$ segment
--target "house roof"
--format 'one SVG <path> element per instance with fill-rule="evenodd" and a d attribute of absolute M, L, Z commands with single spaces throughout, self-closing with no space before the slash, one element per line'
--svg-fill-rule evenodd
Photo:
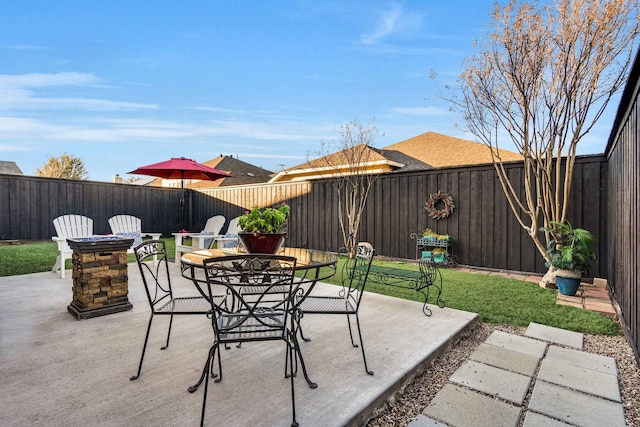
<path fill-rule="evenodd" d="M 0 174 L 2 174 L 23 175 L 23 173 L 16 163 L 12 161 L 4 161 L 0 160 Z"/>
<path fill-rule="evenodd" d="M 483 144 L 433 132 L 427 132 L 415 137 L 393 144 L 382 149 L 383 154 L 389 151 L 396 151 L 404 154 L 435 168 L 492 163 L 490 148 Z M 503 161 L 515 161 L 522 160 L 522 156 L 518 153 L 501 149 L 499 153 Z"/>
<path fill-rule="evenodd" d="M 366 169 L 371 173 L 377 173 L 388 172 L 405 165 L 396 160 L 382 154 L 380 150 L 364 144 L 358 145 L 342 150 L 285 170 L 277 173 L 270 182 L 303 180 L 324 178 L 334 176 L 337 174 L 343 175 L 357 173 L 353 165 L 358 164 L 358 170 Z"/>
<path fill-rule="evenodd" d="M 231 156 L 221 155 L 219 157 L 202 163 L 216 169 L 231 173 L 233 177 L 219 179 L 215 181 L 200 181 L 191 183 L 185 186 L 188 188 L 209 188 L 226 186 L 252 184 L 268 182 L 272 176 L 273 172 L 238 159 Z"/>
<path fill-rule="evenodd" d="M 338 173 L 343 174 L 347 173 L 354 168 L 349 166 L 350 162 L 360 163 L 371 173 L 416 171 L 429 169 L 492 163 L 491 151 L 486 145 L 479 143 L 433 132 L 428 132 L 388 146 L 382 149 L 378 149 L 364 145 L 360 145 L 319 158 L 277 173 L 270 182 L 303 180 L 323 178 L 334 176 Z M 517 161 L 522 160 L 522 156 L 518 153 L 505 150 L 499 150 L 500 155 L 503 161 Z"/>

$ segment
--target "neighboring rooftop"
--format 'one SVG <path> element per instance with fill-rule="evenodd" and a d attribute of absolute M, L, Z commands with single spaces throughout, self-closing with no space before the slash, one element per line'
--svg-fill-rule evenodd
<path fill-rule="evenodd" d="M 188 188 L 207 188 L 224 186 L 241 185 L 268 182 L 272 176 L 273 172 L 238 159 L 232 156 L 220 155 L 219 157 L 202 163 L 209 167 L 231 173 L 234 177 L 224 178 L 214 181 L 202 181 L 194 182 L 186 186 Z"/>
<path fill-rule="evenodd" d="M 353 161 L 360 163 L 372 174 L 379 173 L 424 170 L 447 167 L 463 166 L 492 163 L 491 151 L 486 145 L 433 132 L 427 132 L 415 137 L 393 144 L 381 149 L 360 145 L 313 160 L 277 173 L 270 181 L 275 182 L 303 180 L 325 178 L 334 175 L 338 169 L 342 175 L 354 169 L 349 163 Z M 503 161 L 522 161 L 522 156 L 517 153 L 500 149 L 499 154 Z"/>
<path fill-rule="evenodd" d="M 4 161 L 0 160 L 0 174 L 1 174 L 24 175 L 20 168 L 19 168 L 15 162 L 11 161 Z"/>
<path fill-rule="evenodd" d="M 483 144 L 433 132 L 427 132 L 420 135 L 388 146 L 382 149 L 383 154 L 389 151 L 397 151 L 431 166 L 431 168 L 437 168 L 472 165 L 492 163 L 490 148 Z M 520 161 L 523 157 L 518 153 L 502 149 L 498 151 L 503 161 Z"/>
<path fill-rule="evenodd" d="M 238 159 L 231 156 L 221 155 L 214 159 L 201 163 L 212 168 L 230 173 L 233 177 L 218 179 L 214 181 L 184 179 L 184 187 L 193 189 L 214 188 L 224 186 L 230 186 L 252 184 L 268 182 L 272 176 L 273 172 Z M 171 179 L 167 180 L 160 178 L 151 177 L 143 180 L 138 180 L 133 184 L 163 187 L 180 187 L 180 180 Z"/>
<path fill-rule="evenodd" d="M 343 175 L 353 173 L 358 169 L 366 168 L 372 174 L 390 172 L 396 169 L 404 166 L 404 164 L 390 159 L 386 156 L 382 155 L 380 150 L 363 144 L 362 144 L 312 160 L 303 164 L 278 172 L 271 180 L 271 182 L 293 181 L 324 178 L 333 176 L 338 173 Z M 354 169 L 354 164 L 358 164 L 361 166 Z"/>

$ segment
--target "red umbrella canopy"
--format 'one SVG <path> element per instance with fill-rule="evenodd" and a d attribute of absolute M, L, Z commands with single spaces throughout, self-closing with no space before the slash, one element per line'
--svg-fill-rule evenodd
<path fill-rule="evenodd" d="M 140 167 L 135 170 L 127 173 L 132 174 L 148 175 L 168 179 L 185 179 L 208 180 L 214 180 L 225 177 L 232 177 L 232 175 L 226 172 L 206 166 L 195 161 L 184 157 L 179 157 L 158 163 Z"/>
<path fill-rule="evenodd" d="M 137 174 L 153 176 L 165 179 L 181 179 L 182 196 L 180 200 L 181 212 L 181 223 L 184 227 L 184 212 L 185 208 L 184 189 L 184 179 L 205 180 L 214 180 L 225 177 L 233 177 L 229 173 L 206 166 L 195 161 L 184 157 L 172 158 L 170 160 L 141 167 L 128 173 L 131 174 Z"/>

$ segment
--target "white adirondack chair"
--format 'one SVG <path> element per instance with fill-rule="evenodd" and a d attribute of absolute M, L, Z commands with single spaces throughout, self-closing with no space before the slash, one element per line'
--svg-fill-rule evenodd
<path fill-rule="evenodd" d="M 198 233 L 174 233 L 175 239 L 175 263 L 179 264 L 183 253 L 186 253 L 201 249 L 209 248 L 215 239 L 223 236 L 219 233 L 226 221 L 225 217 L 221 215 L 217 215 L 208 219 L 203 230 Z M 184 239 L 190 236 L 192 245 L 187 245 L 183 244 Z"/>
<path fill-rule="evenodd" d="M 142 232 L 141 219 L 131 215 L 117 215 L 110 218 L 108 221 L 112 234 L 119 236 L 135 239 L 132 245 L 128 250 L 128 253 L 133 253 L 133 249 L 142 242 L 142 237 L 150 237 L 154 240 L 160 239 L 161 233 Z"/>
<path fill-rule="evenodd" d="M 226 220 L 225 216 L 220 215 L 212 217 L 208 219 L 203 230 L 200 233 L 200 235 L 208 236 L 203 239 L 201 246 L 197 248 L 200 249 L 209 248 L 212 244 L 215 238 L 223 236 L 219 233 L 225 224 Z"/>
<path fill-rule="evenodd" d="M 218 249 L 225 248 L 232 248 L 238 246 L 238 234 L 241 230 L 238 224 L 239 217 L 235 217 L 229 221 L 229 225 L 225 234 L 223 237 L 216 238 L 215 241 Z"/>
<path fill-rule="evenodd" d="M 91 237 L 93 234 L 93 219 L 80 215 L 63 215 L 54 219 L 53 223 L 56 233 L 52 238 L 58 245 L 59 254 L 53 267 L 52 271 L 60 270 L 61 278 L 65 278 L 65 261 L 72 258 L 73 252 L 66 242 L 67 238 L 74 238 Z"/>

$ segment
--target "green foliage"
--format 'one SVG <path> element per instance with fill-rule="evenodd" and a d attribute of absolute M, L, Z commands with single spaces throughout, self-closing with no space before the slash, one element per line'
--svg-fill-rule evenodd
<path fill-rule="evenodd" d="M 552 266 L 561 270 L 574 270 L 583 272 L 588 274 L 590 260 L 596 260 L 596 256 L 590 246 L 594 239 L 593 235 L 589 231 L 579 228 L 572 228 L 571 224 L 567 221 L 562 222 L 552 221 L 550 227 L 542 228 L 542 231 L 549 232 L 551 236 L 546 249 L 547 267 Z"/>
<path fill-rule="evenodd" d="M 283 203 L 277 208 L 271 208 L 271 207 L 262 209 L 255 207 L 240 217 L 238 221 L 238 224 L 243 231 L 251 233 L 255 232 L 260 233 L 281 233 L 284 225 L 290 214 L 290 209 L 289 205 Z"/>
<path fill-rule="evenodd" d="M 50 157 L 40 170 L 40 168 L 36 169 L 36 176 L 45 177 L 70 179 L 73 180 L 87 180 L 89 177 L 84 165 L 84 162 L 79 158 L 65 153 L 59 157 Z"/>

